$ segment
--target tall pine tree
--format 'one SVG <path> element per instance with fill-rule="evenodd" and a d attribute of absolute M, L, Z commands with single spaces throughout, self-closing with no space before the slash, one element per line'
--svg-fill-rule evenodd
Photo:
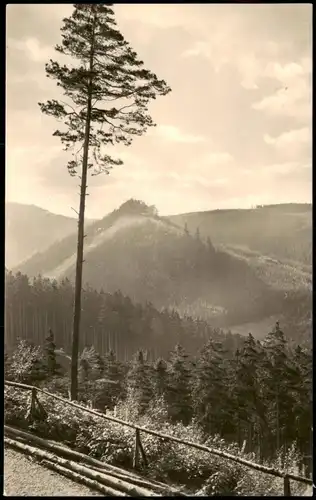
<path fill-rule="evenodd" d="M 59 101 L 54 99 L 39 104 L 42 112 L 64 122 L 65 130 L 56 130 L 54 135 L 59 137 L 66 151 L 72 150 L 72 158 L 68 163 L 69 175 L 81 177 L 79 214 L 73 328 L 71 374 L 71 399 L 77 399 L 78 391 L 78 363 L 81 305 L 85 204 L 88 170 L 92 169 L 92 175 L 107 173 L 113 166 L 122 164 L 121 160 L 113 158 L 103 147 L 117 144 L 130 145 L 134 136 L 141 136 L 154 123 L 148 112 L 148 103 L 159 95 L 165 95 L 171 90 L 164 81 L 157 78 L 155 74 L 146 69 L 117 28 L 111 4 L 75 4 L 73 14 L 63 20 L 61 45 L 55 47 L 58 53 L 70 57 L 69 66 L 52 60 L 46 65 L 47 76 L 57 81 L 57 85 L 62 90 L 64 99 Z"/>

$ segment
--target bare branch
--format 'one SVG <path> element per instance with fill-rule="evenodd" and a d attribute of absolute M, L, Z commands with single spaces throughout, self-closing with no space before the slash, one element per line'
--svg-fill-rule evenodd
<path fill-rule="evenodd" d="M 70 104 L 65 102 L 61 100 L 60 102 L 66 106 L 70 107 L 72 109 L 73 113 L 67 113 L 67 116 L 70 116 L 72 114 L 76 114 L 78 117 L 79 118 L 81 119 L 80 115 L 77 112 Z"/>
<path fill-rule="evenodd" d="M 72 206 L 71 208 L 79 217 L 79 214 L 76 209 L 75 210 Z"/>

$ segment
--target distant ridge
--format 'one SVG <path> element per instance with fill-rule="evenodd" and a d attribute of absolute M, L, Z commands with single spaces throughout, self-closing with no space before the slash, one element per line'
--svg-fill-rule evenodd
<path fill-rule="evenodd" d="M 54 242 L 62 239 L 69 234 L 75 232 L 77 227 L 77 222 L 75 218 L 54 214 L 44 209 L 34 205 L 21 204 L 8 201 L 5 205 L 5 262 L 7 267 L 11 268 L 17 265 L 38 251 L 42 251 L 49 247 Z M 87 225 L 91 222 L 87 220 Z"/>

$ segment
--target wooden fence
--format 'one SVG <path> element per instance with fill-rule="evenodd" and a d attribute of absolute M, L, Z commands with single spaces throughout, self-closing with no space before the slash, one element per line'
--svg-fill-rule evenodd
<path fill-rule="evenodd" d="M 313 485 L 312 479 L 278 470 L 273 468 L 254 463 L 244 459 L 210 447 L 161 433 L 108 415 L 89 408 L 84 407 L 74 402 L 40 388 L 33 386 L 9 381 L 5 381 L 5 385 L 11 386 L 30 391 L 32 395 L 30 410 L 37 404 L 42 411 L 44 411 L 37 397 L 37 393 L 41 393 L 60 401 L 68 405 L 98 417 L 135 429 L 135 443 L 133 459 L 133 464 L 134 468 L 138 467 L 141 456 L 145 465 L 149 464 L 141 442 L 141 432 L 152 435 L 164 440 L 167 440 L 191 447 L 234 462 L 260 472 L 277 477 L 282 478 L 284 483 L 284 496 L 291 496 L 290 481 L 291 480 L 307 484 L 308 485 Z"/>

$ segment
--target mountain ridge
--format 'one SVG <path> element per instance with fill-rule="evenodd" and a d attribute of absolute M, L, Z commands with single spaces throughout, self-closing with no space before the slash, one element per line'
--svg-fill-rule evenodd
<path fill-rule="evenodd" d="M 15 267 L 32 256 L 38 251 L 44 251 L 54 242 L 62 239 L 69 234 L 76 232 L 77 224 L 77 219 L 53 213 L 45 209 L 32 204 L 31 205 L 12 202 L 5 202 L 5 262 L 7 267 L 11 268 Z M 86 222 L 88 226 L 92 221 L 88 219 Z"/>
<path fill-rule="evenodd" d="M 160 217 L 156 209 L 136 200 L 128 200 L 118 209 L 90 224 L 85 241 L 85 259 L 83 281 L 95 288 L 110 293 L 120 290 L 134 301 L 142 303 L 150 302 L 159 309 L 165 307 L 177 310 L 179 314 L 203 318 L 216 327 L 240 329 L 240 325 L 259 324 L 271 318 L 291 317 L 292 328 L 305 332 L 310 330 L 310 319 L 308 311 L 311 294 L 311 266 L 303 263 L 289 261 L 253 250 L 247 246 L 234 243 L 234 221 L 226 224 L 227 232 L 232 231 L 226 238 L 233 244 L 220 243 L 211 224 L 208 234 L 204 227 L 182 219 L 180 225 L 174 218 Z M 12 270 L 32 276 L 41 275 L 59 280 L 66 277 L 73 281 L 75 273 L 76 245 L 77 234 L 73 233 L 54 243 L 47 249 L 34 255 Z M 299 207 L 306 223 L 306 208 Z M 278 206 L 277 210 L 284 216 L 285 207 Z M 296 309 L 303 299 L 302 314 Z M 273 226 L 269 232 L 274 235 L 277 229 Z M 259 211 L 276 211 L 270 207 Z M 270 214 L 267 221 L 276 221 Z M 225 212 L 221 212 L 221 217 L 227 220 Z"/>
<path fill-rule="evenodd" d="M 111 293 L 119 289 L 133 300 L 142 302 L 150 301 L 157 307 L 171 307 L 181 310 L 184 315 L 187 309 L 193 307 L 201 317 L 212 317 L 214 322 L 219 315 L 224 322 L 231 316 L 231 320 L 244 319 L 245 313 L 248 319 L 257 314 L 262 316 L 265 306 L 274 311 L 274 306 L 277 302 L 277 294 L 255 275 L 247 263 L 221 250 L 217 250 L 209 240 L 206 244 L 197 236 L 192 236 L 171 221 L 159 217 L 155 209 L 135 200 L 129 200 L 117 210 L 92 224 L 85 241 L 85 252 L 84 281 L 94 287 Z M 36 254 L 16 269 L 30 276 L 41 274 L 50 278 L 61 279 L 65 276 L 73 281 L 75 272 L 76 246 L 76 235 L 71 234 L 42 253 Z"/>
<path fill-rule="evenodd" d="M 198 229 L 203 238 L 210 237 L 215 245 L 241 246 L 251 251 L 257 251 L 267 256 L 304 263 L 308 265 L 312 264 L 312 204 L 291 204 L 282 204 L 261 206 L 251 209 L 239 209 L 217 210 L 198 212 L 169 216 L 169 220 L 182 227 L 187 227 L 188 231 L 194 232 Z"/>

